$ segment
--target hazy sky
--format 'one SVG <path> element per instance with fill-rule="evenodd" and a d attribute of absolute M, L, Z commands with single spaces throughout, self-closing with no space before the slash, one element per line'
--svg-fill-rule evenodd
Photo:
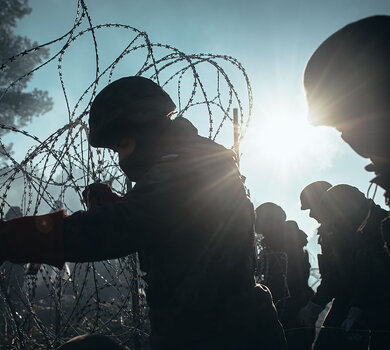
<path fill-rule="evenodd" d="M 244 66 L 249 76 L 254 96 L 253 122 L 241 146 L 242 154 L 241 171 L 247 178 L 247 185 L 256 206 L 266 201 L 272 201 L 284 207 L 289 219 L 296 220 L 301 228 L 311 236 L 318 224 L 305 213 L 300 211 L 299 195 L 303 187 L 313 181 L 321 179 L 334 183 L 350 183 L 366 193 L 371 175 L 362 168 L 369 162 L 354 153 L 340 138 L 336 131 L 326 128 L 309 126 L 306 121 L 306 107 L 302 82 L 303 71 L 306 63 L 312 53 L 323 40 L 335 31 L 350 22 L 374 14 L 390 14 L 390 0 L 272 0 L 263 1 L 199 0 L 195 1 L 179 0 L 85 0 L 94 24 L 116 23 L 127 24 L 146 32 L 152 41 L 169 44 L 187 53 L 216 53 L 230 55 L 238 59 Z M 29 0 L 33 13 L 21 20 L 16 31 L 42 43 L 57 38 L 71 28 L 76 10 L 77 0 Z M 56 106 L 51 113 L 34 121 L 29 130 L 45 133 L 44 125 L 49 129 L 62 124 L 57 121 L 65 111 L 61 112 L 64 105 L 55 65 L 35 76 L 32 83 L 39 88 L 48 90 L 55 100 Z M 88 55 L 94 55 L 89 46 L 83 47 L 81 42 L 73 56 L 69 59 L 65 79 L 70 95 L 77 96 L 82 90 L 77 87 L 87 85 L 91 76 L 90 67 L 86 65 Z M 125 40 L 124 36 L 104 34 L 98 45 L 104 52 L 108 52 Z M 382 191 L 378 191 L 376 201 L 383 206 Z"/>

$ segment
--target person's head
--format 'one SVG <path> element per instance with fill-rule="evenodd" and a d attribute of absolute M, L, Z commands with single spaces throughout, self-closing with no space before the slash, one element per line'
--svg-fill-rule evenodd
<path fill-rule="evenodd" d="M 308 61 L 304 75 L 304 86 L 306 91 L 309 110 L 309 121 L 315 125 L 325 125 L 334 127 L 341 132 L 342 138 L 359 154 L 374 160 L 390 160 L 390 145 L 389 141 L 390 121 L 390 16 L 372 16 L 349 24 L 332 35 L 321 44 Z"/>
<path fill-rule="evenodd" d="M 263 234 L 265 241 L 272 244 L 271 242 L 278 241 L 283 233 L 285 221 L 286 221 L 286 214 L 282 208 L 274 203 L 270 202 L 265 202 L 256 208 L 256 220 L 255 229 L 258 234 Z"/>
<path fill-rule="evenodd" d="M 89 142 L 91 146 L 109 148 L 118 153 L 120 166 L 131 179 L 133 170 L 129 168 L 135 164 L 128 164 L 130 159 L 137 152 L 137 169 L 143 161 L 148 162 L 147 158 L 152 154 L 159 136 L 169 122 L 170 118 L 176 107 L 167 93 L 158 85 L 151 80 L 140 76 L 130 76 L 112 82 L 101 91 L 92 102 L 89 119 Z M 140 168 L 134 176 L 138 177 Z"/>
<path fill-rule="evenodd" d="M 325 225 L 330 228 L 339 231 L 357 231 L 366 218 L 369 212 L 369 202 L 365 195 L 355 187 L 345 184 L 341 184 L 332 187 L 327 190 L 322 197 L 320 204 L 321 217 Z"/>
<path fill-rule="evenodd" d="M 301 210 L 309 210 L 309 216 L 313 218 L 318 222 L 321 223 L 320 215 L 319 210 L 319 204 L 322 196 L 332 185 L 325 181 L 316 181 L 306 186 L 302 191 L 300 195 L 301 206 Z"/>
<path fill-rule="evenodd" d="M 300 229 L 296 221 L 288 220 L 286 223 L 285 234 L 288 244 L 292 245 L 294 246 L 290 248 L 302 248 L 307 245 L 308 242 L 306 233 Z"/>

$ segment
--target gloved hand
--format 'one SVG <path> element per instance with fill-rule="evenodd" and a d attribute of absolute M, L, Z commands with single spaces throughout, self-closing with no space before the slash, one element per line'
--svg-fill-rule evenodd
<path fill-rule="evenodd" d="M 351 307 L 348 314 L 346 319 L 343 321 L 341 325 L 347 333 L 351 330 L 353 326 L 357 324 L 362 318 L 362 310 L 356 307 Z"/>
<path fill-rule="evenodd" d="M 13 263 L 22 264 L 30 262 L 35 263 L 45 263 L 61 268 L 64 263 L 64 254 L 63 223 L 65 214 L 62 210 L 51 214 L 36 216 L 29 216 L 17 218 L 7 221 L 0 222 L 0 262 L 7 260 Z"/>
<path fill-rule="evenodd" d="M 299 310 L 298 315 L 300 322 L 306 327 L 314 327 L 315 325 L 316 320 L 317 320 L 320 313 L 323 309 L 320 305 L 316 304 L 311 301 L 309 301 L 304 307 Z"/>
<path fill-rule="evenodd" d="M 89 210 L 106 203 L 112 203 L 117 201 L 123 198 L 114 193 L 111 188 L 108 184 L 100 183 L 94 183 L 89 185 L 84 189 L 82 193 L 83 199 L 87 206 L 88 210 Z"/>

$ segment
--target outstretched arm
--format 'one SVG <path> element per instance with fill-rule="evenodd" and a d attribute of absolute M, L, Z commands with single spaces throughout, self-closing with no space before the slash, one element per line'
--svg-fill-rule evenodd
<path fill-rule="evenodd" d="M 165 176 L 157 169 L 133 188 L 130 193 L 118 201 L 98 206 L 88 211 L 80 211 L 66 217 L 63 211 L 40 216 L 21 217 L 0 224 L 0 262 L 6 260 L 16 263 L 25 263 L 29 262 L 50 264 L 59 267 L 63 265 L 64 261 L 77 262 L 97 261 L 121 257 L 136 251 L 159 239 L 159 234 L 164 228 L 164 219 L 167 206 L 167 197 L 171 191 L 171 184 L 161 182 Z"/>

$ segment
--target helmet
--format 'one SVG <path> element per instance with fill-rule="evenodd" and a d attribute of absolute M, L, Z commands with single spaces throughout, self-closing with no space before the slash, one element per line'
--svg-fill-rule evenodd
<path fill-rule="evenodd" d="M 331 223 L 341 227 L 356 231 L 368 215 L 369 211 L 369 202 L 365 195 L 355 187 L 345 184 L 341 184 L 332 187 L 323 194 L 320 204 L 320 208 L 321 216 L 325 223 L 327 224 Z"/>
<path fill-rule="evenodd" d="M 139 126 L 148 123 L 155 122 L 169 118 L 174 111 L 176 107 L 167 93 L 158 85 L 151 80 L 140 76 L 130 76 L 114 81 L 103 89 L 96 97 L 92 103 L 89 118 L 89 143 L 94 147 L 106 147 L 111 146 L 119 137 L 136 133 Z"/>
<path fill-rule="evenodd" d="M 316 181 L 306 186 L 302 191 L 300 195 L 301 206 L 301 210 L 303 210 L 312 209 L 315 205 L 319 203 L 321 197 L 332 185 L 329 183 L 325 181 Z"/>
<path fill-rule="evenodd" d="M 309 120 L 312 124 L 333 126 L 337 128 L 352 120 L 361 119 L 367 122 L 379 118 L 378 112 L 388 110 L 390 105 L 388 94 L 390 90 L 390 16 L 372 16 L 349 24 L 332 35 L 320 45 L 308 61 L 304 75 L 304 82 L 309 108 Z"/>
<path fill-rule="evenodd" d="M 288 220 L 287 222 L 286 220 L 285 231 L 285 237 L 289 244 L 295 247 L 304 247 L 308 242 L 306 233 L 300 229 L 296 221 Z"/>
<path fill-rule="evenodd" d="M 262 204 L 256 208 L 256 233 L 262 233 L 266 230 L 271 230 L 278 227 L 283 224 L 286 220 L 286 214 L 284 210 L 279 206 L 271 202 L 267 202 Z"/>

